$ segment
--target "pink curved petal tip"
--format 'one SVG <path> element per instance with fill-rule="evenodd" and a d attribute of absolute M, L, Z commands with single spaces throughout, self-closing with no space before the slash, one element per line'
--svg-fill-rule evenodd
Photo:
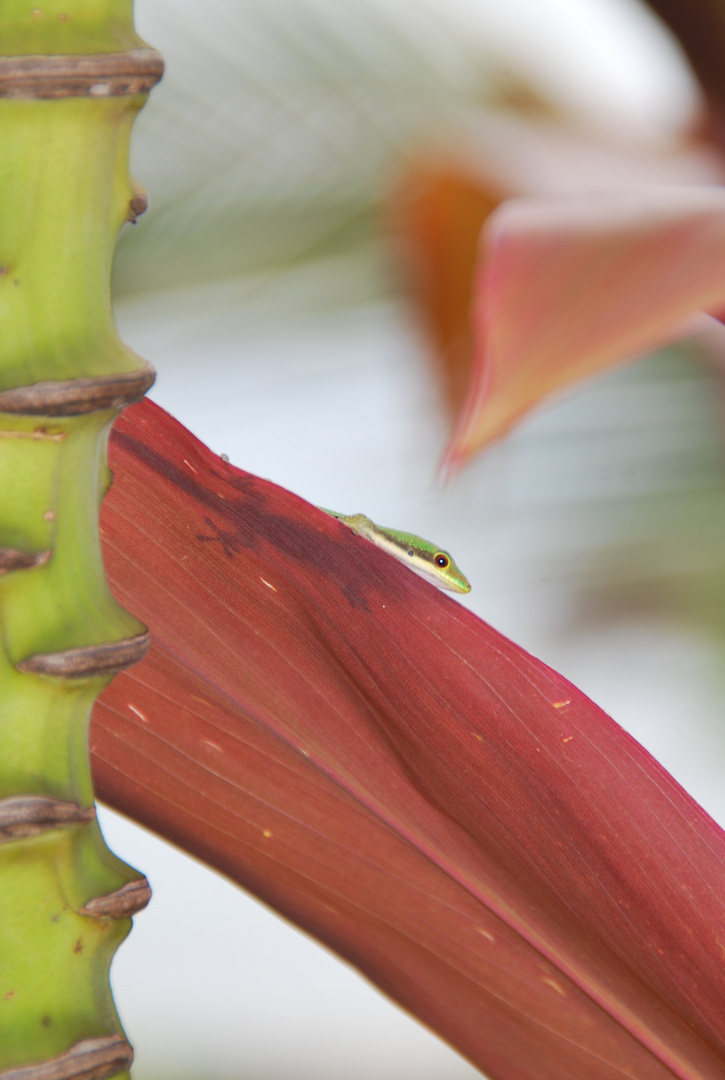
<path fill-rule="evenodd" d="M 456 469 L 481 447 L 504 434 L 520 417 L 553 392 L 642 353 L 695 332 L 702 312 L 722 310 L 725 300 L 725 189 L 695 187 L 634 190 L 574 198 L 518 199 L 508 201 L 491 215 L 483 232 L 473 299 L 475 342 L 474 365 L 467 398 L 444 459 L 445 467 Z"/>

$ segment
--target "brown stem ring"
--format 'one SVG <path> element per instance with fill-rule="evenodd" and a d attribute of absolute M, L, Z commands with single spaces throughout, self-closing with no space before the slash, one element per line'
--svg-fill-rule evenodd
<path fill-rule="evenodd" d="M 76 824 L 84 824 L 95 819 L 95 807 L 84 808 L 74 802 L 56 799 L 49 796 L 39 795 L 21 795 L 0 800 L 0 842 L 33 836 L 48 830 Z"/>
<path fill-rule="evenodd" d="M 77 647 L 53 653 L 36 654 L 16 664 L 16 669 L 24 673 L 48 675 L 53 677 L 70 679 L 87 678 L 113 674 L 141 660 L 148 650 L 150 642 L 149 633 L 145 632 L 119 641 L 103 643 L 98 645 Z"/>
<path fill-rule="evenodd" d="M 0 1072 L 0 1080 L 105 1080 L 129 1068 L 133 1060 L 133 1049 L 122 1036 L 112 1035 L 84 1040 L 77 1043 L 66 1052 L 49 1061 Z"/>
<path fill-rule="evenodd" d="M 0 391 L 0 413 L 52 416 L 74 416 L 111 408 L 120 409 L 143 397 L 155 381 L 155 370 L 147 363 L 138 371 L 107 376 L 80 378 L 64 381 L 46 381 Z"/>
<path fill-rule="evenodd" d="M 0 57 L 0 98 L 36 98 L 53 99 L 78 96 L 101 97 L 126 96 L 149 92 L 162 77 L 164 65 L 161 55 L 153 49 L 141 48 L 123 52 L 86 55 L 24 55 Z"/>

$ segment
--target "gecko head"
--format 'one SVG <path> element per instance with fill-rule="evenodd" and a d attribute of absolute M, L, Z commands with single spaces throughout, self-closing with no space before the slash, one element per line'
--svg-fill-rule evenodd
<path fill-rule="evenodd" d="M 470 583 L 460 570 L 450 554 L 443 550 L 439 550 L 433 553 L 432 562 L 436 570 L 436 579 L 438 583 L 449 590 L 461 593 L 468 593 L 472 590 Z"/>
<path fill-rule="evenodd" d="M 471 586 L 449 553 L 442 549 L 437 549 L 422 542 L 420 545 L 409 545 L 407 553 L 410 560 L 409 566 L 417 573 L 438 587 L 451 591 L 465 594 L 471 592 Z"/>
<path fill-rule="evenodd" d="M 455 592 L 465 594 L 471 592 L 471 585 L 448 552 L 414 534 L 403 533 L 388 529 L 377 529 L 376 542 L 387 550 L 392 551 L 416 573 L 438 587 Z"/>

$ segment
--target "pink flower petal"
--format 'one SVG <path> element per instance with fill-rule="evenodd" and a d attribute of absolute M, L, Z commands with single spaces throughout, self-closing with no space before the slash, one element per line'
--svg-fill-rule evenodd
<path fill-rule="evenodd" d="M 725 190 L 718 188 L 663 188 L 577 197 L 509 200 L 491 215 L 483 231 L 480 263 L 474 288 L 475 358 L 468 396 L 445 459 L 449 468 L 455 468 L 486 443 L 504 434 L 517 419 L 554 391 L 666 343 L 693 333 L 699 327 L 698 312 L 721 309 L 725 301 Z"/>

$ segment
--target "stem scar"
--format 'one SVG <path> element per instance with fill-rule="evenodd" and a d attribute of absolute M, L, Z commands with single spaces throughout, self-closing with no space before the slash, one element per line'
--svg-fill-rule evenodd
<path fill-rule="evenodd" d="M 30 439 L 36 441 L 44 441 L 63 442 L 67 437 L 67 432 L 49 432 L 42 428 L 39 428 L 32 431 L 14 430 L 0 430 L 0 438 L 11 438 Z"/>

